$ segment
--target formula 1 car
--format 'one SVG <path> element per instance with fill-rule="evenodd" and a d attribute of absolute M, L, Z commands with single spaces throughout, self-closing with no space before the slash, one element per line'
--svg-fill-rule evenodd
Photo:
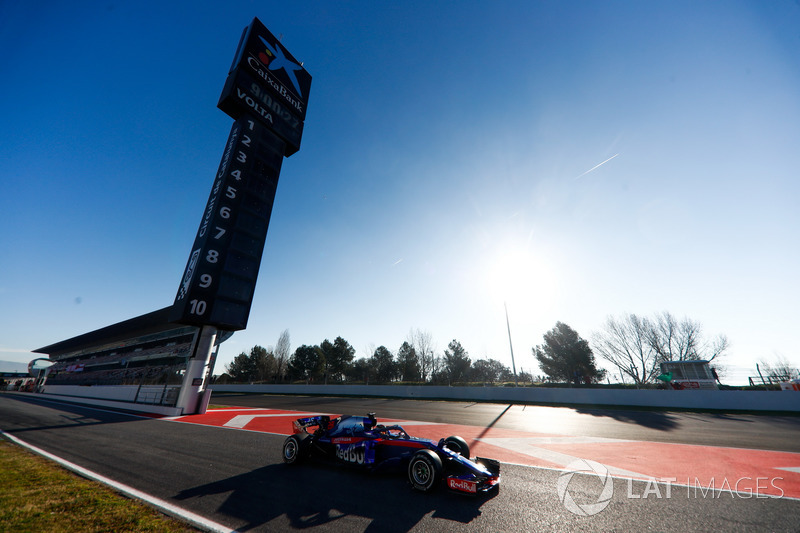
<path fill-rule="evenodd" d="M 399 425 L 384 426 L 377 423 L 374 413 L 369 413 L 367 417 L 344 415 L 333 419 L 325 415 L 297 419 L 293 424 L 294 433 L 285 440 L 283 447 L 283 462 L 289 464 L 299 463 L 309 458 L 315 458 L 354 466 L 373 471 L 395 468 L 405 469 L 410 483 L 415 490 L 428 492 L 438 487 L 443 480 L 449 489 L 470 494 L 485 493 L 500 487 L 500 466 L 497 460 L 477 457 L 471 460 L 469 447 L 465 440 L 457 436 L 452 436 L 436 441 L 412 437 Z"/>

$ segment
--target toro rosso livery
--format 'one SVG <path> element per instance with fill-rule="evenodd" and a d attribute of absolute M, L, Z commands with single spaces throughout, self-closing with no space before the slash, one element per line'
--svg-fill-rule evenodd
<path fill-rule="evenodd" d="M 325 459 L 374 471 L 392 468 L 406 469 L 412 488 L 426 493 L 443 483 L 451 490 L 472 494 L 484 493 L 497 488 L 500 482 L 499 461 L 478 457 L 471 459 L 468 445 L 461 437 L 453 436 L 442 439 L 438 442 L 409 436 L 400 425 L 385 426 L 378 424 L 373 412 L 366 417 L 345 415 L 335 418 L 323 415 L 297 419 L 293 424 L 294 434 L 287 438 L 283 446 L 283 462 L 293 464 L 311 457 Z"/>

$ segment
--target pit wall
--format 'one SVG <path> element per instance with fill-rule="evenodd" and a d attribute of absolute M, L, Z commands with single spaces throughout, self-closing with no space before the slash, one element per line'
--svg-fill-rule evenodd
<path fill-rule="evenodd" d="M 340 385 L 252 385 L 245 384 L 226 385 L 215 384 L 209 387 L 217 393 L 254 393 L 395 398 L 498 402 L 513 402 L 548 405 L 637 407 L 671 409 L 734 411 L 756 411 L 800 413 L 800 393 L 792 391 L 737 391 L 715 390 L 648 390 L 573 388 L 501 387 L 398 386 Z"/>
<path fill-rule="evenodd" d="M 138 385 L 95 386 L 55 385 L 45 385 L 43 393 L 19 393 L 42 399 L 49 399 L 102 407 L 169 416 L 178 416 L 183 414 L 183 410 L 175 407 L 148 403 L 133 403 L 137 396 Z M 155 385 L 153 386 L 142 386 L 139 392 L 139 399 L 159 398 L 164 389 L 163 385 Z"/>
<path fill-rule="evenodd" d="M 64 385 L 45 385 L 43 392 L 49 395 L 56 395 L 121 401 L 128 402 L 133 402 L 136 397 L 138 385 L 126 385 L 104 386 L 100 385 L 88 386 Z"/>

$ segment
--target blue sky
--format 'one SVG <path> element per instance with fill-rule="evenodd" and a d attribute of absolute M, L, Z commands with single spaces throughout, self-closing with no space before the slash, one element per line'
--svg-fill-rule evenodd
<path fill-rule="evenodd" d="M 220 366 L 255 344 L 272 345 L 289 328 L 293 348 L 342 335 L 362 356 L 381 344 L 395 352 L 413 327 L 431 332 L 439 352 L 457 338 L 474 358 L 493 357 L 511 366 L 503 303 L 507 302 L 518 368 L 537 372 L 530 349 L 560 320 L 588 339 L 610 315 L 669 313 L 701 321 L 707 334 L 729 336 L 729 382 L 755 374 L 755 362 L 780 355 L 800 367 L 797 345 L 800 201 L 800 5 L 790 2 L 407 2 L 391 8 L 372 2 L 80 2 L 0 2 L 0 177 L 1 181 L 0 360 L 28 361 L 30 350 L 172 304 L 232 122 L 215 107 L 242 28 L 257 15 L 314 76 L 301 151 L 284 162 L 248 328 L 222 345 Z"/>

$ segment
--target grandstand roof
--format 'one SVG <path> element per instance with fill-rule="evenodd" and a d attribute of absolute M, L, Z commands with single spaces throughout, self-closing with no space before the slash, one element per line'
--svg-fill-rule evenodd
<path fill-rule="evenodd" d="M 46 354 L 53 358 L 57 358 L 61 355 L 101 345 L 151 334 L 165 332 L 173 329 L 186 328 L 185 325 L 173 323 L 169 321 L 171 306 L 127 320 L 47 346 L 32 351 L 39 353 Z"/>

